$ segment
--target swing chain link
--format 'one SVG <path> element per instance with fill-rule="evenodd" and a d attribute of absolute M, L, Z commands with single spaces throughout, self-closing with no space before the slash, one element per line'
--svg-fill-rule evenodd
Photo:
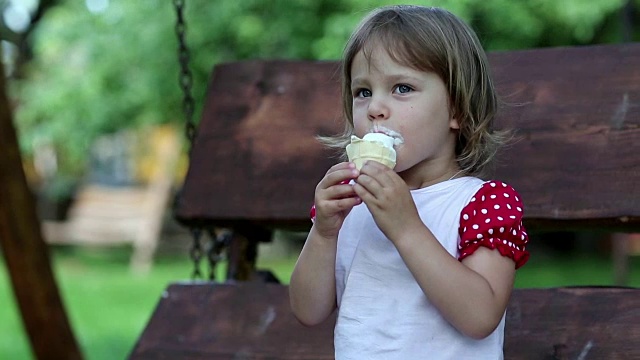
<path fill-rule="evenodd" d="M 198 280 L 203 278 L 202 273 L 200 269 L 200 263 L 204 254 L 202 244 L 201 245 L 202 229 L 200 228 L 190 228 L 193 241 L 193 244 L 190 250 L 190 256 L 194 264 L 194 268 L 192 274 L 192 280 Z"/>
<path fill-rule="evenodd" d="M 194 100 L 191 91 L 193 83 L 193 77 L 189 66 L 190 56 L 185 37 L 186 31 L 186 25 L 184 17 L 184 11 L 186 0 L 174 0 L 173 3 L 175 8 L 176 16 L 175 32 L 178 42 L 178 59 L 180 67 L 179 78 L 179 84 L 183 94 L 183 111 L 185 119 L 185 135 L 189 142 L 189 155 L 191 155 L 196 135 L 196 126 L 193 119 L 194 109 Z M 201 260 L 205 254 L 201 239 L 203 232 L 201 228 L 190 228 L 193 242 L 190 252 L 190 256 L 194 266 L 192 274 L 192 280 L 201 280 L 203 277 L 200 267 Z"/>
<path fill-rule="evenodd" d="M 193 83 L 193 77 L 189 65 L 190 57 L 190 53 L 186 43 L 185 35 L 186 33 L 186 24 L 184 18 L 184 9 L 186 0 L 174 0 L 173 2 L 175 7 L 177 18 L 175 26 L 175 31 L 178 41 L 178 57 L 180 66 L 179 83 L 184 95 L 183 102 L 183 108 L 186 124 L 186 136 L 189 141 L 190 146 L 189 153 L 191 153 L 196 136 L 196 126 L 193 119 L 194 109 L 194 100 L 191 92 Z"/>
<path fill-rule="evenodd" d="M 197 128 L 193 118 L 194 112 L 194 100 L 192 95 L 193 77 L 189 66 L 190 54 L 186 41 L 186 25 L 184 15 L 184 9 L 186 4 L 186 0 L 173 0 L 177 18 L 175 26 L 175 31 L 178 41 L 178 58 L 180 67 L 179 84 L 184 94 L 183 101 L 183 110 L 185 118 L 185 133 L 189 143 L 189 152 L 190 158 L 193 149 L 197 133 Z M 201 261 L 206 255 L 209 266 L 209 280 L 214 281 L 217 264 L 224 259 L 223 253 L 228 247 L 231 241 L 231 233 L 228 231 L 223 231 L 218 235 L 212 230 L 206 231 L 210 238 L 210 242 L 206 245 L 206 249 L 203 245 L 202 238 L 203 232 L 202 228 L 190 228 L 193 240 L 193 244 L 190 250 L 190 256 L 194 266 L 192 274 L 192 280 L 200 280 L 204 278 L 200 268 Z"/>
<path fill-rule="evenodd" d="M 216 236 L 215 231 L 208 231 L 211 239 L 207 253 L 207 257 L 209 262 L 209 281 L 216 281 L 216 272 L 217 264 L 224 259 L 223 251 L 227 248 L 230 243 L 231 239 L 231 232 L 225 230 Z"/>

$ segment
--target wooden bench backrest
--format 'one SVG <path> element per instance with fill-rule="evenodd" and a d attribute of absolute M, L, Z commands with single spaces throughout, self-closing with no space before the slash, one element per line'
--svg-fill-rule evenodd
<path fill-rule="evenodd" d="M 525 221 L 528 227 L 548 227 L 557 226 L 639 228 L 640 217 L 640 44 L 541 49 L 489 54 L 498 91 L 506 105 L 497 120 L 497 128 L 516 128 L 519 140 L 499 153 L 494 178 L 509 182 L 521 193 L 526 206 Z M 338 62 L 284 61 L 250 61 L 217 66 L 210 83 L 206 102 L 182 196 L 178 204 L 176 215 L 182 222 L 195 224 L 203 222 L 228 225 L 246 222 L 283 227 L 309 228 L 308 211 L 313 199 L 314 187 L 329 167 L 337 161 L 313 137 L 319 134 L 334 134 L 342 130 L 339 70 Z"/>

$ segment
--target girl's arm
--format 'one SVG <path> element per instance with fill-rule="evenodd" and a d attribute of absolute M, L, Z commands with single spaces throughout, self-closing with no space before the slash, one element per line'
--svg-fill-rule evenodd
<path fill-rule="evenodd" d="M 461 332 L 470 337 L 480 339 L 490 335 L 498 325 L 505 311 L 513 286 L 515 274 L 515 262 L 509 258 L 504 257 L 497 251 L 481 247 L 461 262 L 450 255 L 421 220 L 406 184 L 395 172 L 373 162 L 368 162 L 362 169 L 354 187 L 355 191 L 368 207 L 381 231 L 393 242 L 408 268 L 429 300 L 449 323 Z"/>
<path fill-rule="evenodd" d="M 430 302 L 437 308 L 445 319 L 461 332 L 472 338 L 481 339 L 491 334 L 499 324 L 509 300 L 515 276 L 515 264 L 513 260 L 503 256 L 497 251 L 481 247 L 461 262 L 450 255 L 440 244 L 428 228 L 421 224 L 417 224 L 393 241 L 404 261 Z"/>
<path fill-rule="evenodd" d="M 352 186 L 347 183 L 359 175 L 353 163 L 341 163 L 332 167 L 316 187 L 315 196 L 315 205 L 316 213 L 315 220 L 292 274 L 289 287 L 291 307 L 296 318 L 302 323 L 309 326 L 318 324 L 325 320 L 333 311 L 336 307 L 335 266 L 338 234 L 346 216 L 354 206 L 360 204 L 361 200 L 356 196 Z"/>
<path fill-rule="evenodd" d="M 335 275 L 335 266 L 337 239 L 325 238 L 319 234 L 313 226 L 309 234 L 293 271 L 290 282 L 290 303 L 294 314 L 301 323 L 308 326 L 319 324 L 327 318 L 336 308 Z"/>

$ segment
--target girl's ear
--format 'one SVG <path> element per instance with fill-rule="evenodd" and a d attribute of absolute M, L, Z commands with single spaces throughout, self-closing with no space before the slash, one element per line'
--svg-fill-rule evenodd
<path fill-rule="evenodd" d="M 450 120 L 450 121 L 449 125 L 451 129 L 458 130 L 460 129 L 460 126 L 458 121 L 457 118 L 452 116 Z"/>
<path fill-rule="evenodd" d="M 450 113 L 449 111 L 450 116 L 449 125 L 450 129 L 454 130 L 458 130 L 460 129 L 460 125 L 458 119 L 458 113 L 452 105 L 450 104 L 449 109 Z M 451 99 L 450 102 L 451 103 Z"/>

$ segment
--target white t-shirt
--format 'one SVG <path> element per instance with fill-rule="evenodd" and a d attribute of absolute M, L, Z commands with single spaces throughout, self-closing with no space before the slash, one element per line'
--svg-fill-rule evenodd
<path fill-rule="evenodd" d="M 354 207 L 347 217 L 339 234 L 336 264 L 336 289 L 338 308 L 338 315 L 334 336 L 336 360 L 357 359 L 400 359 L 404 360 L 419 359 L 503 359 L 504 316 L 495 331 L 485 339 L 475 340 L 460 333 L 445 320 L 428 300 L 401 258 L 394 245 L 380 231 L 365 204 Z M 422 220 L 452 257 L 458 258 L 459 228 L 461 211 L 485 182 L 475 177 L 464 177 L 410 191 Z"/>

